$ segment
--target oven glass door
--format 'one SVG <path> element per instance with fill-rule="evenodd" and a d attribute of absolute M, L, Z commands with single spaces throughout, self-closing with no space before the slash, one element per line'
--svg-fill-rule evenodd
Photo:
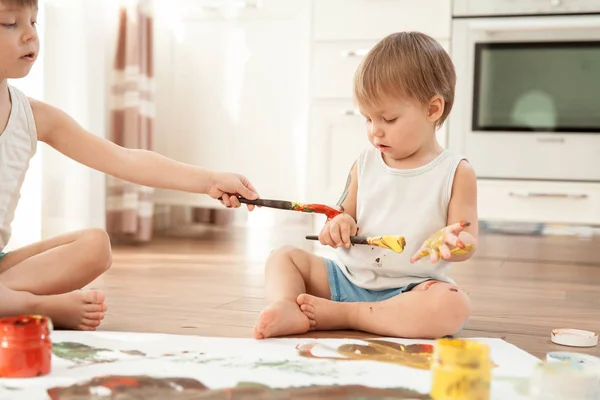
<path fill-rule="evenodd" d="M 449 148 L 464 154 L 470 160 L 480 179 L 510 179 L 600 182 L 600 58 L 600 15 L 576 16 L 510 17 L 486 18 L 460 18 L 453 21 L 451 53 L 456 68 L 457 80 L 455 101 L 449 120 Z"/>
<path fill-rule="evenodd" d="M 557 41 L 555 42 L 507 42 L 475 43 L 472 127 L 473 131 L 518 132 L 536 131 L 540 132 L 575 133 L 600 133 L 600 41 Z"/>

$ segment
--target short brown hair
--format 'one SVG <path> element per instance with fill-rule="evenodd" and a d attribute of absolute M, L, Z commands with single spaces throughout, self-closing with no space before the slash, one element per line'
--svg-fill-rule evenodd
<path fill-rule="evenodd" d="M 38 7 L 38 0 L 0 0 L 0 3 L 2 3 L 8 6 L 17 7 Z"/>
<path fill-rule="evenodd" d="M 442 96 L 445 102 L 443 113 L 436 125 L 441 126 L 448 116 L 453 106 L 456 77 L 454 66 L 450 57 L 440 44 L 428 35 L 417 32 L 401 32 L 388 35 L 371 49 L 356 72 L 354 80 L 354 97 L 359 105 L 379 105 L 383 99 L 400 99 L 407 96 L 416 100 L 425 105 L 436 95 Z"/>

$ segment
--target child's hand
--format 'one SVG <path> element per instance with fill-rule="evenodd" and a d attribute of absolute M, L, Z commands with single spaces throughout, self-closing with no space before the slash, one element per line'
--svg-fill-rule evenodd
<path fill-rule="evenodd" d="M 336 248 L 342 246 L 349 248 L 351 247 L 350 236 L 356 235 L 358 228 L 356 222 L 349 214 L 344 213 L 339 215 L 338 215 L 326 223 L 319 235 L 319 239 L 321 244 L 330 246 Z"/>
<path fill-rule="evenodd" d="M 431 262 L 435 264 L 439 261 L 440 257 L 448 261 L 452 256 L 452 254 L 465 254 L 472 250 L 473 245 L 466 245 L 459 239 L 459 235 L 470 223 L 466 221 L 463 221 L 446 227 L 438 231 L 428 238 L 417 252 L 411 257 L 410 261 L 413 263 L 429 254 Z"/>
<path fill-rule="evenodd" d="M 250 200 L 258 199 L 258 195 L 256 190 L 247 178 L 239 174 L 215 172 L 207 193 L 214 199 L 219 199 L 227 208 L 237 208 L 242 206 L 237 197 L 239 195 Z M 253 205 L 246 205 L 251 212 L 255 206 Z"/>

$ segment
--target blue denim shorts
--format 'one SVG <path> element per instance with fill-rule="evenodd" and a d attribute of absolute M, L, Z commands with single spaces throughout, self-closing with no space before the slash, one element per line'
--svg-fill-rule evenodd
<path fill-rule="evenodd" d="M 421 283 L 432 280 L 428 278 L 421 281 L 397 288 L 381 290 L 371 290 L 358 287 L 348 280 L 348 279 L 335 262 L 327 258 L 323 257 L 326 265 L 332 301 L 343 302 L 376 302 L 388 299 L 402 293 L 409 292 Z M 465 328 L 469 320 L 468 318 L 460 329 L 461 331 Z"/>
<path fill-rule="evenodd" d="M 0 250 L 0 260 L 2 260 L 2 258 L 8 253 L 1 252 Z"/>
<path fill-rule="evenodd" d="M 413 289 L 421 283 L 432 279 L 424 279 L 423 281 L 409 284 L 409 285 L 397 288 L 380 290 L 370 290 L 359 287 L 352 283 L 340 269 L 335 262 L 327 258 L 323 258 L 326 265 L 332 301 L 343 302 L 376 302 L 386 300 L 399 294 L 407 292 Z"/>

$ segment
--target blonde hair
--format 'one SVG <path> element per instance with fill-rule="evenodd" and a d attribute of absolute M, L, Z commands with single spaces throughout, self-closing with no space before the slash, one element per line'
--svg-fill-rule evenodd
<path fill-rule="evenodd" d="M 416 100 L 425 106 L 436 94 L 444 98 L 444 108 L 443 113 L 436 123 L 438 127 L 442 125 L 452 109 L 456 79 L 455 69 L 451 58 L 438 42 L 426 34 L 415 32 L 401 32 L 391 34 L 383 39 L 371 49 L 355 73 L 354 82 L 354 98 L 360 106 L 379 106 L 384 99 L 393 100 L 409 97 Z"/>
<path fill-rule="evenodd" d="M 0 0 L 0 4 L 1 3 L 8 6 L 17 7 L 33 7 L 37 8 L 38 6 L 38 0 Z"/>

